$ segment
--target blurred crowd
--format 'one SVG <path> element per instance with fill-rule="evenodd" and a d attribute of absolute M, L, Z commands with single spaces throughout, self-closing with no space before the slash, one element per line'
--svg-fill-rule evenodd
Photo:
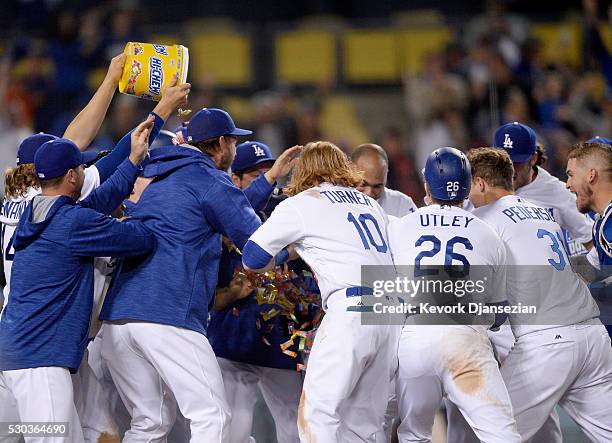
<path fill-rule="evenodd" d="M 374 139 L 362 141 L 378 143 L 386 149 L 390 158 L 389 185 L 421 200 L 420 168 L 432 148 L 447 146 L 465 148 L 490 144 L 491 129 L 508 121 L 520 121 L 535 128 L 549 158 L 546 168 L 563 179 L 567 148 L 577 141 L 596 136 L 612 136 L 612 86 L 605 74 L 611 60 L 597 29 L 606 20 L 596 2 L 585 0 L 581 17 L 584 23 L 582 60 L 576 64 L 561 59 L 553 62 L 544 58 L 541 43 L 530 35 L 528 18 L 507 13 L 501 1 L 489 1 L 486 12 L 455 27 L 456 39 L 441 52 L 427 55 L 421 75 L 406 76 L 396 92 L 404 97 L 404 125 L 383 128 L 372 135 Z M 60 135 L 76 113 L 87 101 L 102 79 L 111 57 L 121 52 L 127 41 L 148 41 L 146 27 L 140 26 L 135 3 L 123 3 L 120 9 L 113 1 L 78 10 L 62 9 L 45 17 L 51 25 L 34 27 L 31 34 L 19 33 L 0 42 L 4 52 L 0 69 L 0 167 L 13 166 L 18 142 L 33 131 L 44 131 Z M 336 142 L 348 152 L 355 147 L 322 130 L 320 115 L 321 99 L 347 85 L 326 86 L 296 91 L 286 86 L 269 91 L 241 93 L 251 103 L 252 121 L 240 122 L 256 129 L 256 137 L 271 146 L 276 155 L 287 147 L 323 138 Z M 109 149 L 126 132 L 139 122 L 144 112 L 152 108 L 151 102 L 118 95 L 94 148 Z M 226 92 L 207 79 L 190 79 L 193 86 L 189 107 L 219 106 Z M 178 126 L 180 121 L 168 122 L 168 130 Z M 46 22 L 35 14 L 29 20 Z"/>

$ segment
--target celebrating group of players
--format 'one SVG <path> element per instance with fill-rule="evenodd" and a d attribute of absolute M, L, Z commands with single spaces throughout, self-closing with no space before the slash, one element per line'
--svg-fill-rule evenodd
<path fill-rule="evenodd" d="M 186 102 L 190 84 L 168 86 L 153 112 L 105 157 L 92 160 L 84 151 L 96 135 L 115 91 L 125 58 L 114 58 L 102 86 L 60 138 L 47 134 L 31 135 L 20 144 L 16 167 L 8 170 L 1 217 L 3 262 L 7 281 L 0 323 L 0 423 L 67 423 L 66 436 L 53 436 L 20 429 L 26 441 L 120 441 L 142 441 L 248 442 L 258 386 L 275 420 L 277 440 L 315 442 L 389 441 L 393 419 L 399 418 L 399 441 L 430 441 L 435 413 L 446 400 L 450 442 L 563 441 L 555 408 L 561 405 L 593 441 L 612 441 L 612 348 L 595 299 L 605 308 L 610 305 L 606 282 L 612 262 L 612 148 L 605 138 L 576 145 L 569 155 L 567 187 L 540 167 L 544 158 L 532 129 L 516 122 L 496 130 L 492 148 L 472 149 L 466 155 L 454 148 L 435 149 L 424 167 L 427 206 L 417 209 L 409 197 L 385 187 L 389 160 L 381 147 L 369 144 L 356 147 L 350 159 L 333 143 L 320 141 L 290 148 L 275 160 L 264 143 L 236 141 L 252 132 L 237 128 L 227 112 L 210 107 L 199 111 L 161 146 L 148 151 L 169 116 Z M 461 268 L 463 280 L 471 266 L 491 270 L 488 289 L 478 301 L 502 313 L 482 324 L 434 322 L 423 310 L 401 318 L 403 324 L 364 321 L 374 291 L 362 279 L 362 266 L 382 266 L 413 279 L 431 276 L 438 270 Z M 294 276 L 307 266 L 316 277 L 316 284 L 302 274 L 301 285 L 319 293 L 324 316 L 316 332 L 303 380 L 296 369 L 297 354 L 284 353 L 280 345 L 295 328 L 279 316 L 265 317 L 248 274 L 291 269 Z M 538 313 L 534 321 L 504 308 L 535 304 Z M 0 441 L 19 441 L 23 436 L 0 428 Z M 290 183 L 280 194 L 275 182 L 291 173 Z M 567 252 L 591 249 L 585 259 Z M 594 282 L 592 295 L 584 279 Z M 130 424 L 121 426 L 121 412 Z"/>

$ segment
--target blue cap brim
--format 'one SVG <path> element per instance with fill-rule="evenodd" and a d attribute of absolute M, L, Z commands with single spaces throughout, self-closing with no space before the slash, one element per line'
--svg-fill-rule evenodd
<path fill-rule="evenodd" d="M 239 128 L 235 128 L 229 135 L 240 136 L 244 136 L 253 134 L 253 131 Z"/>
<path fill-rule="evenodd" d="M 95 160 L 97 157 L 99 153 L 96 151 L 85 151 L 81 153 L 82 160 L 82 164 L 86 164 L 91 162 Z"/>
<path fill-rule="evenodd" d="M 239 169 L 234 169 L 232 166 L 232 172 L 240 172 L 248 170 L 267 162 L 268 162 L 272 164 L 277 160 L 274 158 L 264 158 L 258 160 L 254 163 L 247 166 Z"/>
<path fill-rule="evenodd" d="M 533 154 L 513 155 L 509 153 L 508 153 L 512 162 L 515 163 L 527 163 L 531 158 Z"/>

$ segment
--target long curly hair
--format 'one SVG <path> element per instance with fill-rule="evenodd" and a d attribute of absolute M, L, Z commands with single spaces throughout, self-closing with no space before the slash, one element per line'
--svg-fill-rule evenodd
<path fill-rule="evenodd" d="M 332 143 L 327 141 L 318 141 L 309 143 L 302 149 L 299 159 L 296 165 L 289 184 L 285 191 L 286 194 L 292 196 L 325 182 L 340 186 L 350 187 L 354 188 L 361 184 L 363 180 L 363 176 L 350 161 L 342 150 Z"/>
<path fill-rule="evenodd" d="M 9 198 L 26 197 L 29 187 L 40 187 L 39 182 L 35 172 L 34 164 L 22 164 L 12 168 L 8 168 L 5 172 L 5 197 Z"/>

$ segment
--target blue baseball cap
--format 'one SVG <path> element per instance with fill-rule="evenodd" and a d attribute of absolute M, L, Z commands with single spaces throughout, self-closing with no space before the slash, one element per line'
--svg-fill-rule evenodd
<path fill-rule="evenodd" d="M 18 150 L 17 159 L 17 165 L 29 164 L 34 163 L 34 158 L 37 151 L 43 144 L 49 141 L 59 139 L 55 135 L 47 134 L 42 132 L 37 134 L 32 135 L 24 139 L 19 146 Z"/>
<path fill-rule="evenodd" d="M 87 151 L 82 153 L 78 148 L 75 143 L 68 139 L 56 138 L 45 143 L 38 149 L 34 157 L 35 170 L 38 178 L 43 180 L 47 180 L 63 176 L 69 170 L 85 164 L 96 158 L 98 153 L 94 151 Z"/>
<path fill-rule="evenodd" d="M 276 160 L 273 156 L 269 147 L 264 143 L 253 141 L 248 141 L 238 145 L 236 148 L 236 155 L 232 164 L 231 167 L 232 172 L 237 172 L 247 170 L 265 162 L 273 162 Z"/>
<path fill-rule="evenodd" d="M 595 137 L 590 139 L 585 142 L 587 143 L 602 143 L 612 145 L 612 139 L 604 137 L 597 136 Z"/>
<path fill-rule="evenodd" d="M 500 127 L 495 131 L 493 145 L 494 147 L 504 149 L 510 157 L 513 163 L 524 163 L 529 161 L 531 157 L 536 151 L 536 136 L 534 130 L 528 126 L 517 122 L 506 124 Z"/>
<path fill-rule="evenodd" d="M 202 141 L 228 135 L 239 136 L 251 135 L 253 131 L 237 128 L 229 114 L 223 110 L 215 108 L 203 108 L 194 115 L 187 124 L 185 128 L 182 132 L 184 137 L 185 142 L 189 143 Z"/>

